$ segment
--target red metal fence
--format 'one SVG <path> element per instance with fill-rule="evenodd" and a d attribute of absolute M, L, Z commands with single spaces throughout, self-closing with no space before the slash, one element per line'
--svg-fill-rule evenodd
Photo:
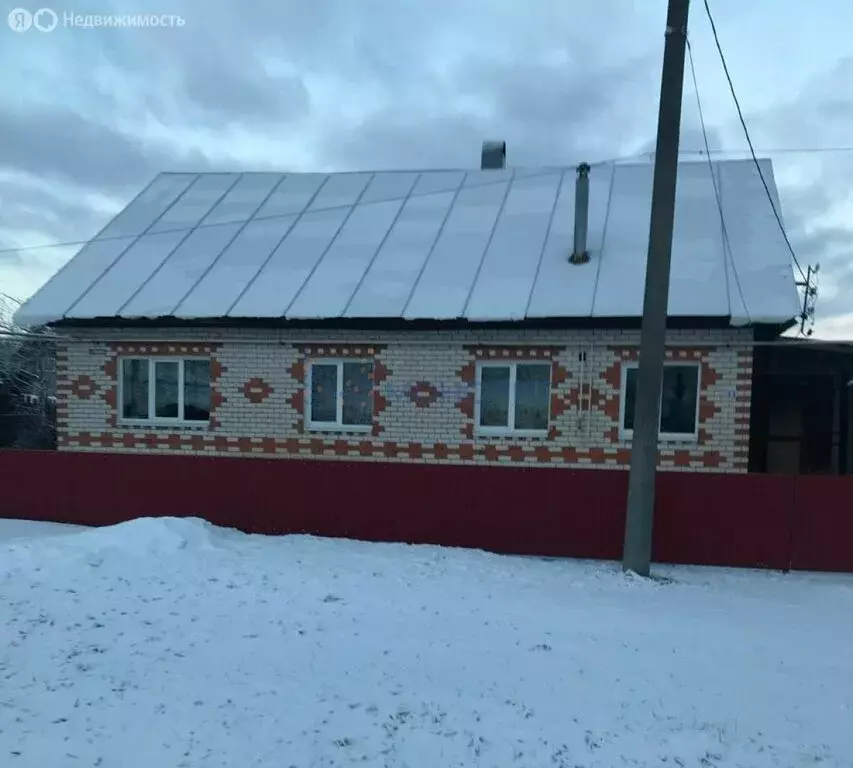
<path fill-rule="evenodd" d="M 0 517 L 19 518 L 96 525 L 111 524 L 141 516 L 200 516 L 216 524 L 262 533 L 308 533 L 361 539 L 476 547 L 503 553 L 618 559 L 621 554 L 628 475 L 626 471 L 362 462 L 275 460 L 193 456 L 21 451 L 0 451 Z M 686 563 L 853 572 L 853 477 L 662 473 L 658 478 L 654 548 L 656 561 Z"/>

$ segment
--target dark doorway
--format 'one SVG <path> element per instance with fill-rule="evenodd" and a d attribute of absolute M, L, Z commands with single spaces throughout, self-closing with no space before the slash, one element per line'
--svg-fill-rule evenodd
<path fill-rule="evenodd" d="M 754 381 L 752 471 L 789 474 L 818 474 L 838 472 L 841 443 L 837 419 L 839 390 L 837 377 L 827 374 L 765 374 Z"/>

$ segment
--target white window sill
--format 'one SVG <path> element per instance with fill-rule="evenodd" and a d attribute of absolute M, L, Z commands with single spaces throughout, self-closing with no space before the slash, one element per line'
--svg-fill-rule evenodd
<path fill-rule="evenodd" d="M 323 432 L 351 432 L 370 433 L 373 428 L 373 424 L 363 425 L 365 424 L 351 425 L 336 423 L 316 423 L 308 422 L 306 427 L 308 431 Z"/>
<path fill-rule="evenodd" d="M 664 443 L 698 444 L 698 433 L 684 434 L 662 433 L 658 437 L 658 442 Z M 629 431 L 620 431 L 619 436 L 621 440 L 630 442 L 633 441 L 633 430 Z"/>
<path fill-rule="evenodd" d="M 475 428 L 474 433 L 475 437 L 511 437 L 515 438 L 519 437 L 528 438 L 548 438 L 548 430 L 515 430 L 496 428 Z"/>

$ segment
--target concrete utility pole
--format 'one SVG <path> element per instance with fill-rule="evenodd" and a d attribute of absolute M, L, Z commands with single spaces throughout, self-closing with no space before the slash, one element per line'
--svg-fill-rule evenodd
<path fill-rule="evenodd" d="M 659 108 L 649 239 L 640 348 L 623 559 L 623 568 L 646 577 L 650 574 L 657 456 L 665 350 L 672 239 L 679 149 L 680 126 L 689 0 L 669 0 Z"/>

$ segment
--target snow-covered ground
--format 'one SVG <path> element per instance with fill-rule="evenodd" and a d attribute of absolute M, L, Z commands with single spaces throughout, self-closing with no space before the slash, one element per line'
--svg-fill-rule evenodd
<path fill-rule="evenodd" d="M 86 766 L 109 768 L 388 766 L 415 768 L 483 767 L 748 766 L 853 766 L 853 578 L 828 575 L 789 575 L 716 569 L 658 568 L 667 578 L 653 583 L 624 575 L 612 564 L 509 558 L 477 552 L 290 537 L 248 536 L 193 520 L 147 519 L 97 531 L 0 521 L 0 767 L 35 768 Z"/>

